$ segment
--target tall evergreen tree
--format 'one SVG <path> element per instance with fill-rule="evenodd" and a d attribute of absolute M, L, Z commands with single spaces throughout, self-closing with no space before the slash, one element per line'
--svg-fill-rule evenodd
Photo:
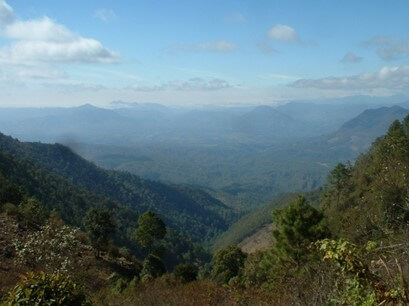
<path fill-rule="evenodd" d="M 278 258 L 284 262 L 290 262 L 298 266 L 305 261 L 309 254 L 309 248 L 312 242 L 329 236 L 329 232 L 326 225 L 323 214 L 319 211 L 307 203 L 305 197 L 299 195 L 299 198 L 291 203 L 287 206 L 281 209 L 276 209 L 273 213 L 273 221 L 275 225 L 273 232 L 273 236 L 275 240 L 274 248 L 278 254 Z"/>
<path fill-rule="evenodd" d="M 138 219 L 138 227 L 136 231 L 136 239 L 141 246 L 145 247 L 149 247 L 153 245 L 155 241 L 159 240 L 164 238 L 167 232 L 165 223 L 161 219 L 161 218 L 154 213 L 149 211 L 141 215 Z"/>
<path fill-rule="evenodd" d="M 115 219 L 110 211 L 104 208 L 93 208 L 88 211 L 84 219 L 84 224 L 87 230 L 91 243 L 97 251 L 97 257 L 99 257 L 101 251 L 106 249 L 108 245 L 109 241 L 111 237 L 115 231 L 116 225 Z"/>

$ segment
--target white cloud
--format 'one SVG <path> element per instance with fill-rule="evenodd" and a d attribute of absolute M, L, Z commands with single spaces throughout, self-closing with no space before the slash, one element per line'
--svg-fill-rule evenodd
<path fill-rule="evenodd" d="M 219 40 L 217 41 L 213 41 L 194 44 L 181 44 L 173 45 L 168 48 L 168 50 L 173 51 L 180 51 L 201 52 L 209 52 L 224 53 L 234 51 L 238 49 L 240 47 L 236 44 L 225 40 Z"/>
<path fill-rule="evenodd" d="M 42 62 L 46 63 L 53 62 L 71 62 L 84 63 L 88 62 L 107 63 L 112 63 L 118 61 L 118 55 L 104 48 L 101 43 L 93 39 L 79 37 L 71 41 L 59 42 L 51 41 L 31 40 L 20 41 L 15 43 L 10 46 L 0 49 L 0 61 L 11 63 L 34 62 Z"/>
<path fill-rule="evenodd" d="M 0 48 L 0 61 L 7 64 L 14 63 L 20 64 L 25 63 L 70 62 L 85 63 L 89 62 L 102 63 L 111 63 L 116 62 L 120 59 L 118 54 L 106 48 L 98 41 L 94 39 L 83 37 L 78 34 L 71 31 L 64 26 L 46 17 L 40 19 L 28 20 L 18 20 L 8 17 L 7 12 L 10 11 L 9 16 L 13 12 L 5 1 L 0 0 L 0 14 L 1 18 L 9 21 L 0 27 L 0 35 L 5 38 L 11 40 L 10 44 Z"/>
<path fill-rule="evenodd" d="M 2 36 L 11 39 L 15 40 L 42 41 L 46 41 L 63 42 L 73 40 L 77 37 L 75 34 L 71 32 L 65 27 L 56 23 L 48 17 L 43 17 L 43 18 L 34 20 L 22 21 L 16 21 L 9 24 L 4 27 L 2 32 Z"/>
<path fill-rule="evenodd" d="M 375 48 L 378 55 L 382 60 L 389 61 L 409 57 L 409 38 L 401 38 L 389 36 L 377 36 L 363 43 L 365 47 L 370 47 Z"/>
<path fill-rule="evenodd" d="M 4 0 L 0 0 L 0 25 L 2 25 L 10 23 L 14 21 L 15 17 L 12 9 Z"/>
<path fill-rule="evenodd" d="M 233 87 L 227 81 L 220 79 L 214 78 L 206 80 L 202 78 L 192 78 L 185 81 L 177 80 L 170 81 L 159 85 L 149 86 L 138 84 L 133 85 L 128 87 L 128 88 L 136 91 L 149 92 L 169 90 L 172 91 L 212 91 L 224 89 Z"/>
<path fill-rule="evenodd" d="M 360 56 L 359 56 L 352 52 L 347 52 L 344 56 L 340 61 L 342 63 L 358 63 L 362 61 L 364 59 Z"/>
<path fill-rule="evenodd" d="M 108 22 L 113 21 L 117 19 L 117 15 L 115 13 L 112 9 L 101 8 L 101 9 L 96 10 L 93 15 L 94 17 L 104 22 Z"/>
<path fill-rule="evenodd" d="M 390 91 L 391 92 L 405 92 L 409 91 L 409 65 L 403 65 L 405 66 L 391 67 L 384 67 L 377 72 L 368 72 L 357 75 L 342 77 L 329 77 L 318 79 L 300 79 L 289 85 L 292 87 L 301 88 L 313 88 L 327 90 L 361 91 L 362 92 L 381 89 Z"/>
<path fill-rule="evenodd" d="M 228 88 L 232 87 L 231 86 L 228 82 L 223 80 L 214 78 L 215 79 L 205 80 L 201 78 L 192 78 L 186 81 L 173 81 L 168 83 L 167 86 L 168 87 L 175 90 L 183 90 L 181 91 L 190 90 L 199 90 L 199 91 L 203 90 L 207 91 L 208 90 L 218 90 Z"/>
<path fill-rule="evenodd" d="M 279 24 L 275 25 L 269 30 L 267 34 L 270 39 L 278 40 L 280 41 L 294 43 L 298 43 L 302 42 L 295 30 L 291 27 L 287 25 L 286 25 Z"/>

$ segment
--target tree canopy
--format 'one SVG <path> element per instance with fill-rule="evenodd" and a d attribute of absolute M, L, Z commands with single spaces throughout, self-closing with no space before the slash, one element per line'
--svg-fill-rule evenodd
<path fill-rule="evenodd" d="M 84 219 L 84 224 L 86 228 L 92 245 L 99 251 L 106 249 L 108 245 L 110 239 L 114 232 L 116 227 L 116 223 L 112 213 L 108 210 L 104 208 L 93 208 L 87 213 Z"/>
<path fill-rule="evenodd" d="M 325 238 L 329 235 L 329 231 L 326 225 L 323 214 L 318 210 L 310 205 L 309 205 L 304 196 L 299 196 L 298 198 L 287 206 L 281 209 L 276 209 L 273 213 L 273 221 L 275 225 L 273 232 L 273 236 L 275 240 L 275 248 L 279 254 L 279 258 L 285 261 L 289 261 L 298 265 L 302 263 L 309 252 L 308 248 L 314 241 Z"/>
<path fill-rule="evenodd" d="M 138 226 L 136 232 L 136 239 L 140 245 L 144 247 L 148 247 L 152 246 L 155 241 L 159 240 L 164 238 L 167 232 L 165 223 L 161 219 L 159 216 L 152 212 L 148 211 L 141 215 L 138 219 Z"/>

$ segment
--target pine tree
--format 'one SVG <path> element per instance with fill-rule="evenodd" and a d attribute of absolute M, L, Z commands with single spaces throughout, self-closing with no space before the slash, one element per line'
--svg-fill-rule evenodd
<path fill-rule="evenodd" d="M 319 211 L 307 203 L 305 197 L 299 195 L 298 199 L 281 209 L 276 209 L 273 213 L 273 219 L 275 226 L 273 232 L 273 236 L 275 240 L 274 248 L 278 254 L 278 258 L 284 262 L 289 262 L 299 266 L 306 260 L 309 255 L 309 248 L 312 242 L 329 236 L 329 232 L 325 223 L 323 214 Z"/>
<path fill-rule="evenodd" d="M 99 257 L 101 251 L 106 249 L 108 245 L 110 239 L 112 235 L 115 231 L 116 225 L 115 219 L 110 211 L 104 208 L 94 208 L 89 210 L 84 219 L 84 224 L 87 230 L 91 243 L 97 251 L 96 255 Z"/>
<path fill-rule="evenodd" d="M 145 247 L 149 247 L 153 245 L 155 241 L 159 240 L 164 238 L 167 232 L 165 223 L 161 220 L 159 216 L 152 212 L 146 212 L 138 218 L 138 227 L 136 231 L 136 239 L 141 246 Z"/>

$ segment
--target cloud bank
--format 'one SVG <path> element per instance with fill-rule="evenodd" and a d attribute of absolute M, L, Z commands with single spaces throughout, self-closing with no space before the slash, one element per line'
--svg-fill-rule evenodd
<path fill-rule="evenodd" d="M 12 42 L 7 45 L 0 47 L 0 61 L 7 64 L 17 64 L 38 62 L 43 63 L 65 63 L 69 62 L 84 63 L 113 63 L 119 60 L 118 54 L 106 48 L 98 41 L 94 39 L 84 37 L 71 31 L 63 25 L 59 24 L 47 17 L 30 20 L 18 20 L 15 16 L 12 9 L 4 0 L 0 0 L 0 36 Z"/>
<path fill-rule="evenodd" d="M 329 77 L 317 79 L 301 79 L 296 81 L 289 85 L 289 86 L 297 88 L 311 88 L 327 90 L 361 91 L 366 90 L 371 90 L 384 89 L 393 92 L 407 92 L 409 89 L 409 65 L 403 65 L 405 66 L 389 67 L 384 67 L 378 71 L 373 73 L 369 72 L 345 77 Z"/>
<path fill-rule="evenodd" d="M 172 91 L 212 91 L 224 89 L 233 87 L 227 81 L 220 79 L 214 78 L 207 80 L 197 77 L 196 78 L 192 78 L 185 81 L 177 80 L 167 82 L 159 85 L 149 86 L 141 85 L 137 84 L 129 86 L 129 89 L 146 92 L 159 91 L 171 90 Z"/>
<path fill-rule="evenodd" d="M 371 48 L 375 48 L 378 56 L 385 61 L 389 61 L 396 60 L 409 57 L 409 38 L 403 38 L 388 36 L 377 36 L 363 43 L 367 47 Z"/>

